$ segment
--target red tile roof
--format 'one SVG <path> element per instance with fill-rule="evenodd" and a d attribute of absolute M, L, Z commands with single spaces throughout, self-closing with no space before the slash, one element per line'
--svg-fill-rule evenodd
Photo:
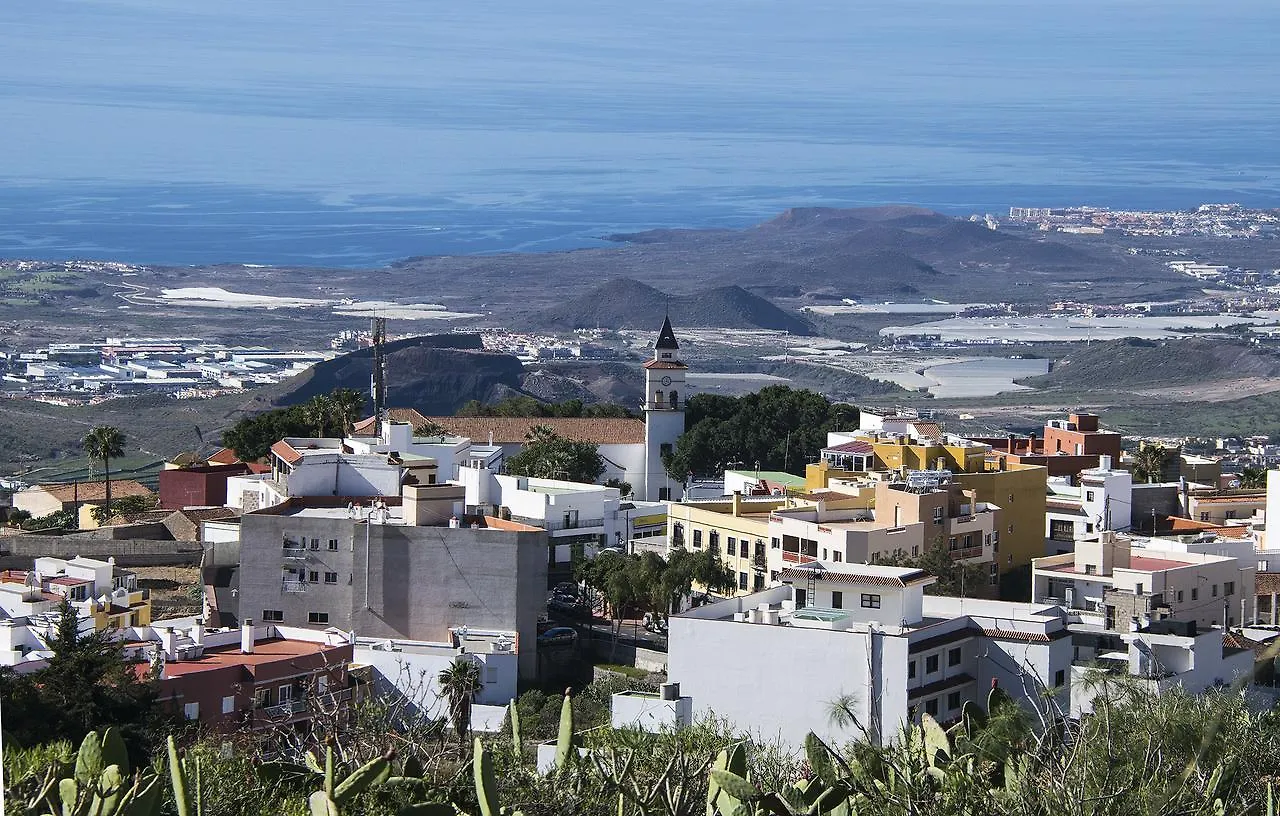
<path fill-rule="evenodd" d="M 303 458 L 302 454 L 287 443 L 283 441 L 278 441 L 270 447 L 271 452 L 288 464 L 294 464 Z"/>
<path fill-rule="evenodd" d="M 19 492 L 36 491 L 43 491 L 58 501 L 65 503 L 77 501 L 90 502 L 105 500 L 106 490 L 105 482 L 97 481 L 74 484 L 44 484 L 35 486 Z M 152 491 L 138 482 L 128 479 L 112 479 L 110 483 L 112 499 L 130 496 L 149 496 L 154 495 Z"/>
<path fill-rule="evenodd" d="M 448 434 L 466 437 L 478 444 L 487 444 L 491 432 L 494 444 L 524 443 L 535 425 L 548 425 L 556 434 L 566 439 L 601 444 L 643 444 L 645 423 L 640 419 L 606 418 L 489 417 L 472 417 L 424 416 L 413 410 L 416 421 L 411 421 L 414 426 L 430 423 L 438 424 Z M 356 431 L 372 428 L 372 418 L 356 425 Z M 396 411 L 391 411 L 393 421 L 410 421 L 405 412 L 398 417 Z"/>
<path fill-rule="evenodd" d="M 1129 567 L 1115 567 L 1115 569 L 1126 569 L 1147 572 L 1158 572 L 1171 569 L 1193 566 L 1194 562 L 1188 562 L 1133 555 L 1131 555 Z M 1091 575 L 1095 577 L 1107 577 L 1094 573 L 1087 573 L 1076 570 L 1074 563 L 1069 563 L 1045 567 L 1046 571 L 1084 575 Z"/>
<path fill-rule="evenodd" d="M 824 572 L 819 574 L 819 580 L 862 585 L 874 585 L 902 587 L 934 577 L 929 573 L 919 569 L 899 576 L 893 576 L 862 574 L 843 572 Z M 787 567 L 782 570 L 780 577 L 807 580 L 813 571 L 808 569 Z"/>
<path fill-rule="evenodd" d="M 945 435 L 942 428 L 938 423 L 928 422 L 913 422 L 912 426 L 916 434 L 924 439 L 936 441 L 944 439 Z"/>
<path fill-rule="evenodd" d="M 1250 495 L 1231 495 L 1227 496 L 1217 495 L 1191 495 L 1191 499 L 1200 503 L 1265 503 L 1266 499 L 1266 495 L 1261 493 Z"/>
<path fill-rule="evenodd" d="M 235 464 L 241 461 L 235 451 L 229 448 L 224 448 L 209 456 L 207 461 L 212 464 Z"/>
<path fill-rule="evenodd" d="M 825 451 L 856 454 L 869 454 L 874 453 L 874 446 L 869 442 L 857 440 L 834 446 L 830 446 L 823 449 Z"/>
<path fill-rule="evenodd" d="M 1255 593 L 1259 595 L 1280 593 L 1280 572 L 1276 573 L 1266 572 L 1260 572 L 1256 574 L 1255 583 Z"/>
<path fill-rule="evenodd" d="M 686 364 L 672 361 L 650 360 L 643 364 L 644 368 L 652 370 L 684 370 L 688 368 Z"/>
<path fill-rule="evenodd" d="M 320 653 L 337 647 L 309 641 L 276 638 L 256 641 L 253 654 L 243 654 L 238 643 L 206 649 L 202 657 L 194 660 L 173 661 L 165 663 L 164 672 L 166 677 L 174 677 L 236 665 L 248 667 Z"/>

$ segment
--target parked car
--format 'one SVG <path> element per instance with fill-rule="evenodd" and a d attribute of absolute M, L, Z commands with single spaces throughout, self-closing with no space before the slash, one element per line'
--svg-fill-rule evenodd
<path fill-rule="evenodd" d="M 570 644 L 576 643 L 579 634 L 572 628 L 568 627 L 554 627 L 544 632 L 538 636 L 538 645 L 545 645 Z"/>

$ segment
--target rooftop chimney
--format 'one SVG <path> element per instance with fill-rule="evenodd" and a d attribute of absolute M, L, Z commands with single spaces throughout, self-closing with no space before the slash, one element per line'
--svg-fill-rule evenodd
<path fill-rule="evenodd" d="M 1112 467 L 1112 457 L 1109 455 L 1100 455 L 1099 460 L 1099 469 L 1105 471 L 1110 471 Z"/>
<path fill-rule="evenodd" d="M 197 618 L 190 630 L 190 636 L 193 642 L 197 645 L 203 645 L 204 629 L 205 622 L 203 618 Z"/>
<path fill-rule="evenodd" d="M 732 514 L 735 518 L 741 516 L 742 506 L 742 492 L 739 490 L 734 490 L 732 496 Z"/>
<path fill-rule="evenodd" d="M 176 634 L 172 627 L 164 627 L 157 630 L 160 639 L 160 643 L 166 660 L 175 660 L 177 656 L 176 645 Z"/>
<path fill-rule="evenodd" d="M 242 620 L 241 633 L 241 652 L 244 654 L 253 654 L 255 649 L 255 642 L 253 621 L 250 617 Z"/>

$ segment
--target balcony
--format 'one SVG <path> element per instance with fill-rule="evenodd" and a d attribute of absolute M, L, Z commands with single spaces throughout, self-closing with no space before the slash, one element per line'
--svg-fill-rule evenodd
<path fill-rule="evenodd" d="M 757 554 L 752 557 L 752 569 L 758 572 L 765 572 L 767 569 L 767 564 L 765 556 L 762 554 Z"/>
<path fill-rule="evenodd" d="M 799 564 L 809 563 L 817 560 L 815 556 L 784 550 L 782 554 L 783 561 L 791 563 L 801 563 Z"/>
<path fill-rule="evenodd" d="M 302 593 L 306 592 L 307 586 L 307 582 L 295 580 L 282 580 L 282 592 L 287 593 Z"/>
<path fill-rule="evenodd" d="M 981 557 L 984 552 L 984 548 L 980 545 L 971 547 L 954 549 L 949 551 L 950 557 L 954 560 L 963 560 L 971 558 Z"/>
<path fill-rule="evenodd" d="M 286 559 L 297 560 L 306 560 L 306 548 L 285 546 L 282 549 L 282 557 Z"/>
<path fill-rule="evenodd" d="M 309 701 L 305 698 L 288 701 L 280 704 L 264 707 L 260 709 L 263 716 L 270 719 L 286 719 L 306 711 L 309 707 Z"/>

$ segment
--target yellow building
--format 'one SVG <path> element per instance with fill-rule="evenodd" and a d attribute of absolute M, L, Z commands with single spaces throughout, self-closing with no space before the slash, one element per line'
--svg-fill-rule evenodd
<path fill-rule="evenodd" d="M 770 539 L 769 520 L 773 511 L 795 501 L 782 497 L 757 497 L 745 498 L 736 493 L 730 500 L 670 504 L 667 515 L 667 540 L 672 548 L 682 548 L 695 552 L 715 549 L 737 579 L 737 594 L 745 595 L 765 588 L 768 580 L 767 557 Z"/>
<path fill-rule="evenodd" d="M 951 470 L 956 483 L 976 494 L 976 500 L 1001 507 L 1001 528 L 996 559 L 1001 577 L 1016 572 L 1026 573 L 1028 582 L 1031 560 L 1044 554 L 1047 468 L 1037 465 L 1003 464 L 993 456 L 989 461 L 990 445 L 950 437 L 946 441 L 925 439 L 898 434 L 869 433 L 864 436 L 874 449 L 873 470 Z M 827 460 L 823 459 L 806 467 L 806 488 L 811 491 L 826 488 L 836 479 L 852 478 L 860 474 L 833 468 Z M 1003 595 L 1021 597 L 1026 594 L 1010 588 Z"/>

